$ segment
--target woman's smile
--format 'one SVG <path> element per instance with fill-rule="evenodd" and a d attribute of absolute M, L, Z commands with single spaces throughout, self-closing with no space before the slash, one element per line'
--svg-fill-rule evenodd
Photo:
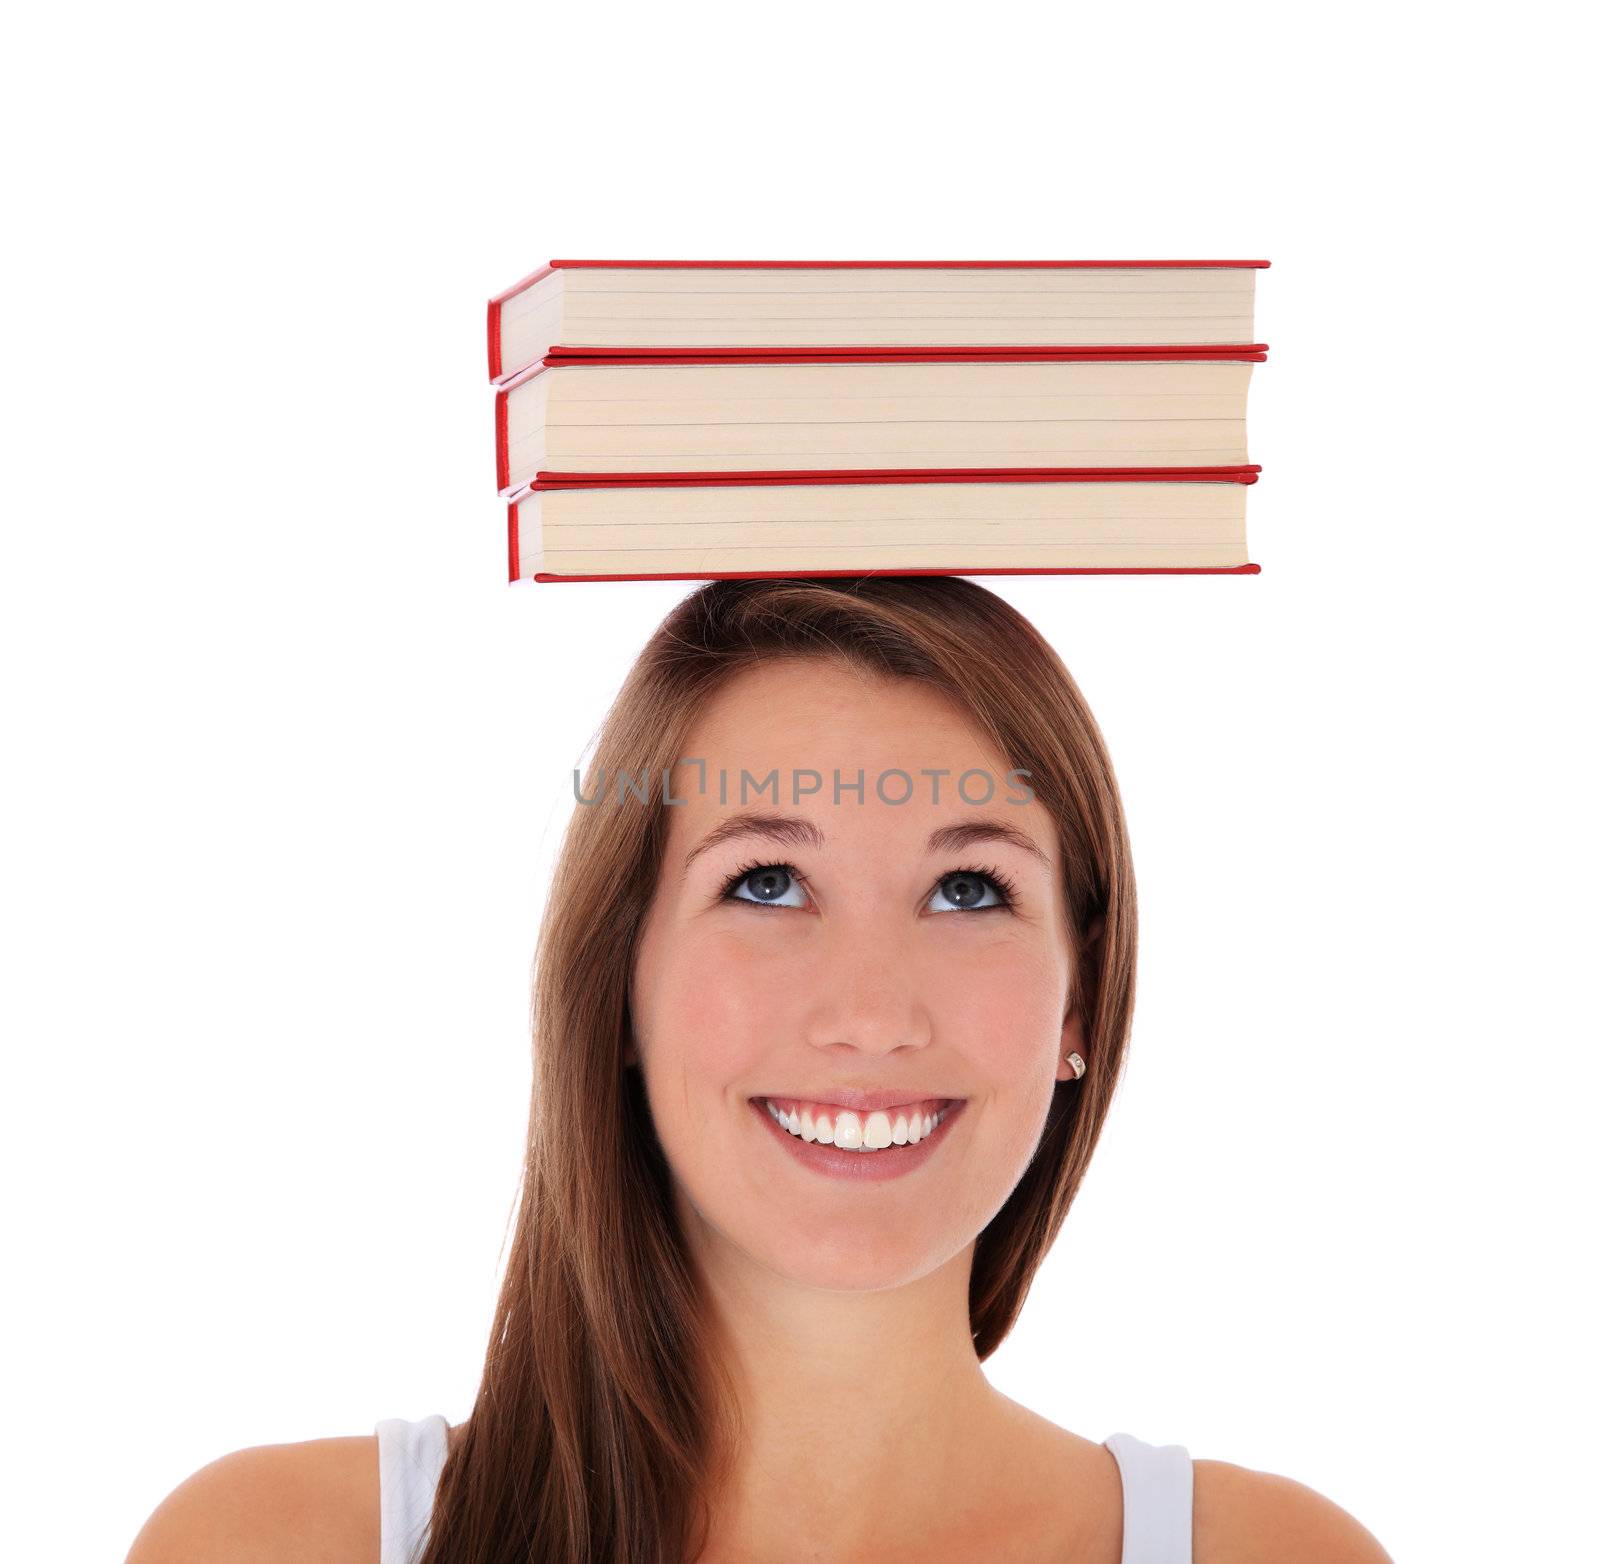
<path fill-rule="evenodd" d="M 779 1147 L 811 1171 L 846 1180 L 875 1181 L 905 1176 L 928 1163 L 949 1136 L 966 1103 L 964 1099 L 947 1100 L 942 1107 L 933 1102 L 913 1106 L 910 1112 L 879 1110 L 863 1115 L 847 1108 L 831 1113 L 825 1104 L 815 1114 L 808 1103 L 794 1112 L 768 1098 L 755 1098 L 749 1104 L 764 1125 L 767 1136 L 780 1142 Z"/>

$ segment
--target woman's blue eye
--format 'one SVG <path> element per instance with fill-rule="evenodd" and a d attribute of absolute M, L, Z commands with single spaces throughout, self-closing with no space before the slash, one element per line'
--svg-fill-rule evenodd
<path fill-rule="evenodd" d="M 803 900 L 787 900 L 790 895 L 800 895 L 803 881 L 795 867 L 787 864 L 758 864 L 741 865 L 722 885 L 721 900 L 748 902 L 760 906 L 795 907 L 804 906 Z M 953 871 L 942 877 L 931 899 L 943 898 L 946 904 L 937 911 L 979 911 L 1004 909 L 1013 905 L 1014 887 L 1010 880 L 997 870 L 972 868 Z M 740 889 L 749 889 L 753 894 L 739 895 Z"/>
<path fill-rule="evenodd" d="M 962 870 L 950 873 L 942 878 L 935 890 L 935 897 L 943 895 L 955 910 L 974 911 L 1009 905 L 1009 897 L 997 882 L 987 874 L 977 871 Z M 994 892 L 994 900 L 984 901 L 987 892 Z"/>
<path fill-rule="evenodd" d="M 779 865 L 757 865 L 737 872 L 725 885 L 724 896 L 732 900 L 751 900 L 760 905 L 800 906 L 803 902 L 782 901 L 778 899 L 792 891 L 799 892 L 799 882 L 791 866 Z M 744 897 L 733 894 L 742 886 L 747 885 L 756 893 L 752 896 Z"/>

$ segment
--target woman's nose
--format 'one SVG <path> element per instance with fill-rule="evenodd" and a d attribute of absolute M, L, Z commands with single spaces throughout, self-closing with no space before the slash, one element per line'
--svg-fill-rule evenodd
<path fill-rule="evenodd" d="M 818 969 L 813 976 L 809 1024 L 810 1040 L 819 1046 L 843 1044 L 877 1053 L 904 1046 L 922 1046 L 931 1037 L 931 1018 L 922 998 L 911 940 L 880 929 L 839 928 L 820 944 Z"/>

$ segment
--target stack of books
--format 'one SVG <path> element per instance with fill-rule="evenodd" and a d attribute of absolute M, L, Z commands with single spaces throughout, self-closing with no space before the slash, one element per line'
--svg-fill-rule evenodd
<path fill-rule="evenodd" d="M 510 578 L 551 581 L 897 574 L 1160 573 L 1257 574 L 1246 553 L 1244 495 L 1261 470 L 1247 460 L 1245 421 L 1249 376 L 1267 348 L 1254 340 L 1254 274 L 1269 261 L 552 261 L 488 303 L 489 372 L 494 385 L 497 485 L 508 506 Z"/>

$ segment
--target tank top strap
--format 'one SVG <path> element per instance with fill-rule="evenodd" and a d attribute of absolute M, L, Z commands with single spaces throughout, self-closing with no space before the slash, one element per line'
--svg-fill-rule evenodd
<path fill-rule="evenodd" d="M 1192 1564 L 1193 1492 L 1193 1463 L 1185 1446 L 1174 1444 L 1155 1446 L 1126 1433 L 1114 1433 L 1103 1442 L 1118 1462 L 1123 1492 L 1123 1525 L 1122 1564 Z"/>
<path fill-rule="evenodd" d="M 376 1423 L 380 1498 L 380 1564 L 414 1564 L 425 1546 L 437 1486 L 448 1452 L 448 1421 L 442 1414 L 435 1414 L 413 1422 L 396 1417 Z"/>

